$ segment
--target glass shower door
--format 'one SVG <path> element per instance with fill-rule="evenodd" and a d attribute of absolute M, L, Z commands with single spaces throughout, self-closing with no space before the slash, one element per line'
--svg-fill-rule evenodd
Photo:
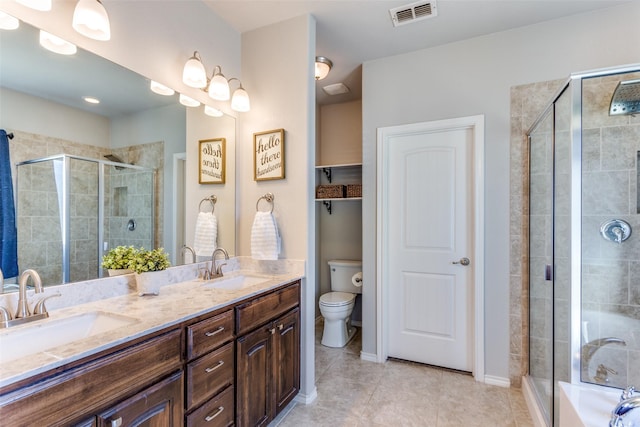
<path fill-rule="evenodd" d="M 529 373 L 535 393 L 549 426 L 553 411 L 553 275 L 552 271 L 553 259 L 553 167 L 553 110 L 551 108 L 529 136 L 529 192 L 529 301 L 530 305 L 529 316 Z"/>

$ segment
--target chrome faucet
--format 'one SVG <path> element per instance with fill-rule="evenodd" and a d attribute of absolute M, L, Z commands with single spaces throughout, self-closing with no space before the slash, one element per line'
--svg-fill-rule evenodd
<path fill-rule="evenodd" d="M 623 419 L 625 415 L 636 408 L 640 407 L 640 395 L 635 394 L 635 389 L 632 385 L 623 391 L 619 402 L 612 412 L 612 416 L 609 425 L 611 427 L 624 427 Z"/>
<path fill-rule="evenodd" d="M 42 281 L 39 275 L 35 270 L 27 269 L 19 276 L 19 292 L 18 307 L 15 316 L 16 319 L 21 318 L 26 318 L 32 315 L 28 307 L 27 296 L 27 283 L 30 276 L 35 286 L 35 293 L 42 293 L 43 291 Z"/>
<path fill-rule="evenodd" d="M 183 245 L 182 247 L 181 254 L 183 261 L 184 264 L 185 262 L 185 252 L 188 251 L 191 253 L 192 259 L 192 263 L 196 262 L 196 255 L 194 249 L 186 245 Z"/>
<path fill-rule="evenodd" d="M 218 247 L 213 251 L 211 259 L 212 263 L 210 274 L 210 278 L 217 278 L 223 276 L 222 268 L 226 263 L 219 264 L 216 268 L 216 256 L 218 252 L 222 252 L 224 256 L 224 260 L 229 260 L 229 256 L 227 251 L 223 247 Z"/>
<path fill-rule="evenodd" d="M 583 381 L 588 377 L 589 367 L 589 363 L 597 351 L 602 347 L 609 344 L 616 344 L 626 346 L 626 342 L 621 339 L 613 337 L 606 337 L 597 339 L 584 344 L 581 349 L 581 358 L 582 362 L 581 369 Z M 607 371 L 615 374 L 616 372 L 605 366 L 601 365 L 603 367 L 599 367 L 598 379 L 606 378 L 603 371 Z"/>

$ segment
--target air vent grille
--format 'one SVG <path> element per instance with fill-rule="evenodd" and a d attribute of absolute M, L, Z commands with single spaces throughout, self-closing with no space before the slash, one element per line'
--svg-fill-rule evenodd
<path fill-rule="evenodd" d="M 423 1 L 391 9 L 389 10 L 394 27 L 398 26 L 437 16 L 437 9 L 435 1 L 425 2 Z"/>

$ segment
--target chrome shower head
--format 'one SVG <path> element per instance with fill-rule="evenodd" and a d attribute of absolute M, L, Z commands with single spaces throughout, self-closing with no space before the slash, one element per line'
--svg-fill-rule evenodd
<path fill-rule="evenodd" d="M 640 113 L 640 79 L 636 80 L 622 81 L 618 83 L 611 100 L 609 114 L 610 116 L 617 115 L 627 115 Z"/>

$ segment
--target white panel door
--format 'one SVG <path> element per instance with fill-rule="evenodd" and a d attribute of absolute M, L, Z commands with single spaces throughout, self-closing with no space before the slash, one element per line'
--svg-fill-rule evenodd
<path fill-rule="evenodd" d="M 388 162 L 384 182 L 387 217 L 382 220 L 387 238 L 383 252 L 387 258 L 388 334 L 388 356 L 466 371 L 473 370 L 472 320 L 473 316 L 472 292 L 473 280 L 473 230 L 472 163 L 473 129 L 459 128 L 417 131 L 392 134 L 385 143 Z"/>

